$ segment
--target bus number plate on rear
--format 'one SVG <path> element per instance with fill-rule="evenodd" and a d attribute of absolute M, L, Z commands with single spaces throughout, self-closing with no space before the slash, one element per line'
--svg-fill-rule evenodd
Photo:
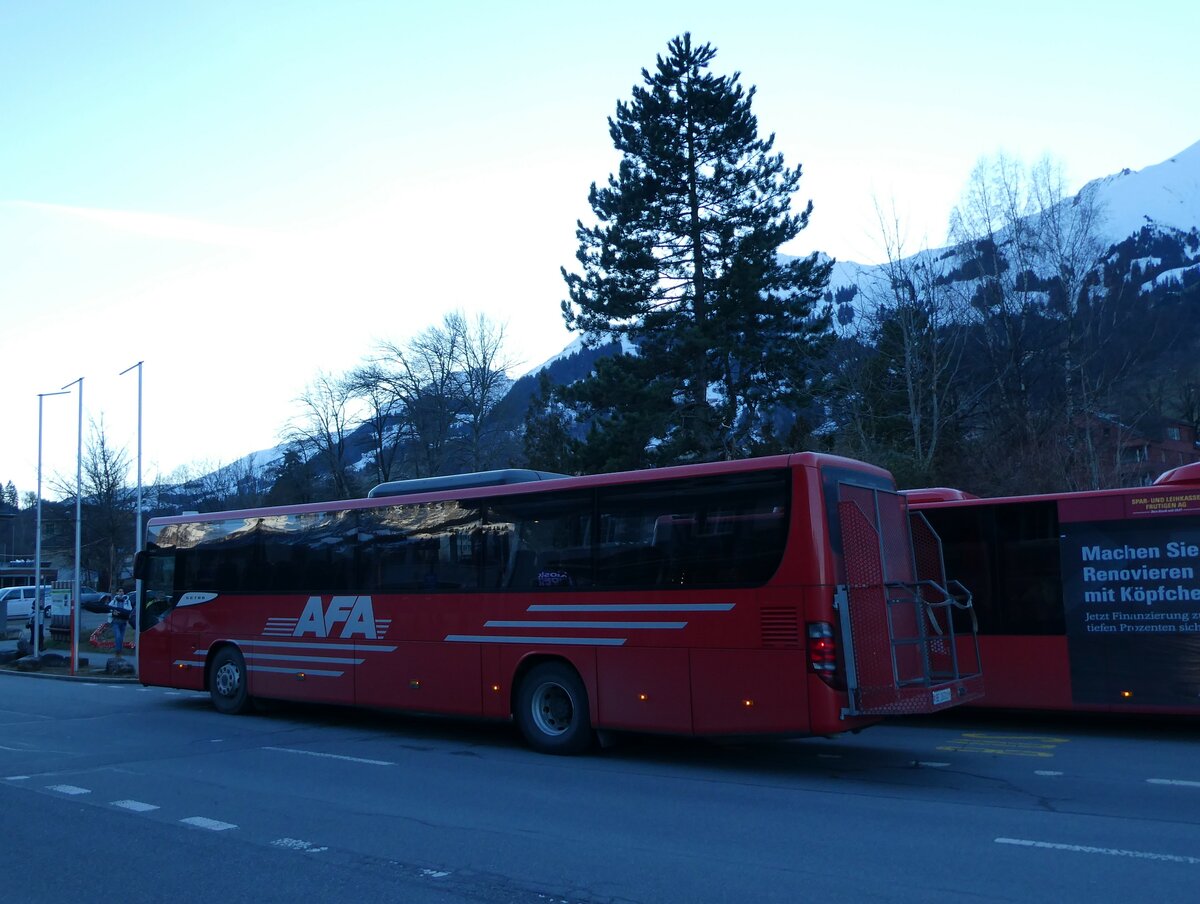
<path fill-rule="evenodd" d="M 942 705 L 951 702 L 952 697 L 951 690 L 947 688 L 934 691 L 932 695 L 932 702 L 934 706 Z"/>

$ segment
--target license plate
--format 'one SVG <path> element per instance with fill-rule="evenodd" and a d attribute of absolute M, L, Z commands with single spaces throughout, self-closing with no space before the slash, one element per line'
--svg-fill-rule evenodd
<path fill-rule="evenodd" d="M 951 702 L 952 698 L 951 690 L 947 688 L 934 691 L 932 695 L 932 701 L 934 706 L 942 705 Z"/>

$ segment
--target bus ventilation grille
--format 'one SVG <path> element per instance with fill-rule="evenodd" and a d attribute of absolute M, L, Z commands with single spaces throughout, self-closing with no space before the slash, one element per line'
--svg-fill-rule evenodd
<path fill-rule="evenodd" d="M 797 648 L 801 646 L 797 611 L 793 608 L 764 608 L 761 612 L 761 625 L 763 646 L 771 648 Z"/>

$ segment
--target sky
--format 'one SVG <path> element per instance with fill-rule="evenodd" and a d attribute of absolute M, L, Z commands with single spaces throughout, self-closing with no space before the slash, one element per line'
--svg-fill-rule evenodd
<path fill-rule="evenodd" d="M 1200 140 L 1195 55 L 1200 3 L 936 2 L 753 3 L 665 2 L 303 2 L 0 0 L 0 407 L 0 485 L 12 480 L 21 494 L 35 489 L 40 446 L 44 498 L 58 498 L 57 485 L 74 483 L 80 417 L 86 443 L 93 421 L 136 463 L 141 375 L 142 480 L 223 464 L 277 443 L 302 391 L 321 372 L 337 374 L 362 363 L 382 341 L 402 343 L 455 309 L 503 324 L 516 377 L 571 343 L 558 308 L 566 293 L 559 267 L 574 268 L 576 220 L 591 224 L 587 190 L 618 168 L 606 122 L 672 38 L 686 31 L 718 49 L 712 70 L 757 87 L 753 110 L 789 165 L 803 166 L 795 207 L 813 200 L 811 225 L 782 251 L 872 263 L 882 258 L 877 207 L 897 212 L 910 250 L 943 244 L 949 215 L 978 159 L 1001 152 L 1031 163 L 1047 153 L 1060 162 L 1073 189 L 1096 177 L 1156 164 Z M 66 396 L 44 396 L 81 379 Z"/>

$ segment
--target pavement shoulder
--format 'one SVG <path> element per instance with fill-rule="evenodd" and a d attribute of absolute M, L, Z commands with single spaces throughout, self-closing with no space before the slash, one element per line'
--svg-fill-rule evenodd
<path fill-rule="evenodd" d="M 56 653 L 46 653 L 37 658 L 12 651 L 0 651 L 0 674 L 4 674 L 56 680 L 81 680 L 110 683 L 139 683 L 133 663 L 127 659 L 117 660 L 113 657 L 107 657 L 104 669 L 90 668 L 90 658 L 79 660 L 79 666 L 72 674 L 70 658 Z"/>

